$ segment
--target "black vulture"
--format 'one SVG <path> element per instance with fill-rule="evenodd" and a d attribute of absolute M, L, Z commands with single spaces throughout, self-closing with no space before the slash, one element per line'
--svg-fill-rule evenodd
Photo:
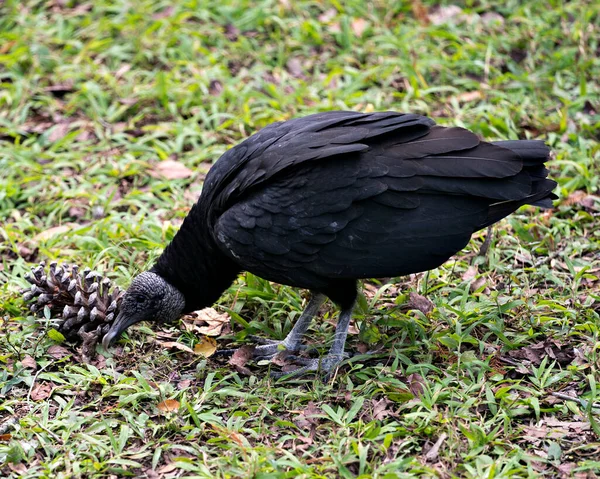
<path fill-rule="evenodd" d="M 303 336 L 322 303 L 329 298 L 341 308 L 334 341 L 326 357 L 306 361 L 300 372 L 320 369 L 329 373 L 342 359 L 349 321 L 357 298 L 357 280 L 363 278 L 395 277 L 434 269 L 467 245 L 472 234 L 502 219 L 524 204 L 551 208 L 556 182 L 547 179 L 549 150 L 542 141 L 530 140 L 485 142 L 464 128 L 436 126 L 432 118 L 395 112 L 361 113 L 344 111 L 331 111 L 271 124 L 222 155 L 208 173 L 201 195 L 171 242 L 150 270 L 137 275 L 124 296 L 117 319 L 102 341 L 106 348 L 129 326 L 140 321 L 172 321 L 186 313 L 212 305 L 243 270 L 268 280 L 310 290 L 312 299 L 286 339 L 255 347 L 255 355 L 269 358 L 283 348 L 297 352 Z"/>

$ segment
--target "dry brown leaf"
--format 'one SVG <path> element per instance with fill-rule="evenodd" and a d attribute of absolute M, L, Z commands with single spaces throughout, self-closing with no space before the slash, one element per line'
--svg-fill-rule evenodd
<path fill-rule="evenodd" d="M 578 204 L 589 210 L 593 210 L 600 211 L 600 197 L 589 195 L 584 191 L 578 190 L 569 195 L 566 199 L 563 200 L 563 203 L 569 205 L 569 206 L 573 205 Z"/>
<path fill-rule="evenodd" d="M 300 78 L 304 76 L 302 63 L 299 58 L 294 58 L 289 59 L 286 64 L 286 67 L 288 71 L 293 77 Z"/>
<path fill-rule="evenodd" d="M 64 123 L 60 123 L 53 127 L 48 136 L 48 141 L 52 142 L 52 143 L 57 141 L 63 138 L 68 133 L 71 128 L 71 124 L 66 122 Z"/>
<path fill-rule="evenodd" d="M 407 380 L 410 391 L 415 397 L 420 397 L 424 390 L 426 384 L 425 380 L 421 375 L 417 373 L 413 373 L 407 377 Z"/>
<path fill-rule="evenodd" d="M 353 335 L 359 334 L 360 332 L 359 328 L 357 327 L 355 322 L 353 321 L 352 321 L 349 326 L 347 332 L 348 334 Z"/>
<path fill-rule="evenodd" d="M 251 359 L 254 353 L 255 346 L 249 345 L 244 345 L 236 350 L 232 356 L 229 360 L 229 364 L 234 366 L 239 373 L 249 376 L 253 373 L 246 367 L 246 363 Z"/>
<path fill-rule="evenodd" d="M 27 471 L 27 466 L 23 463 L 19 463 L 15 464 L 8 462 L 8 467 L 14 472 L 21 475 L 25 474 Z"/>
<path fill-rule="evenodd" d="M 199 342 L 195 345 L 193 350 L 195 354 L 201 355 L 207 358 L 211 356 L 215 353 L 217 349 L 217 345 L 216 341 L 212 338 L 206 336 L 201 338 Z"/>
<path fill-rule="evenodd" d="M 26 355 L 21 362 L 22 366 L 27 369 L 31 369 L 36 370 L 37 368 L 37 364 L 34 358 L 29 355 Z"/>
<path fill-rule="evenodd" d="M 411 6 L 413 14 L 420 24 L 426 26 L 430 23 L 427 6 L 422 5 L 424 4 L 419 0 L 414 0 L 411 2 Z"/>
<path fill-rule="evenodd" d="M 294 423 L 300 428 L 305 428 L 318 423 L 320 419 L 319 417 L 324 413 L 322 411 L 314 402 L 310 401 L 307 406 L 303 411 L 295 411 L 300 413 L 294 420 Z"/>
<path fill-rule="evenodd" d="M 481 21 L 487 26 L 497 25 L 500 26 L 504 25 L 505 21 L 504 17 L 498 13 L 489 11 L 491 12 L 486 12 L 481 15 Z"/>
<path fill-rule="evenodd" d="M 221 334 L 223 328 L 230 323 L 230 316 L 226 313 L 219 313 L 213 308 L 205 308 L 195 312 L 196 316 L 193 321 L 203 321 L 207 325 L 197 325 L 194 329 L 199 333 L 208 336 L 217 336 Z"/>
<path fill-rule="evenodd" d="M 470 292 L 474 292 L 478 290 L 483 286 L 486 284 L 486 278 L 482 276 L 471 282 L 470 287 Z M 483 290 L 485 294 L 489 293 L 489 290 L 486 291 L 485 289 Z"/>
<path fill-rule="evenodd" d="M 172 472 L 175 470 L 180 468 L 180 466 L 176 463 L 169 463 L 157 469 L 156 472 L 162 475 L 165 474 Z"/>
<path fill-rule="evenodd" d="M 403 305 L 403 309 L 410 310 L 416 310 L 420 311 L 424 314 L 428 314 L 430 312 L 434 309 L 434 304 L 427 298 L 423 296 L 413 292 L 409 293 L 409 300 Z"/>
<path fill-rule="evenodd" d="M 59 96 L 63 94 L 69 93 L 74 91 L 74 84 L 71 80 L 67 82 L 54 84 L 46 87 L 44 89 L 45 92 L 53 93 Z"/>
<path fill-rule="evenodd" d="M 460 94 L 455 97 L 457 101 L 462 102 L 468 102 L 481 99 L 482 95 L 481 91 L 476 90 L 476 91 L 465 92 Z"/>
<path fill-rule="evenodd" d="M 172 16 L 174 10 L 173 6 L 169 5 L 163 10 L 152 15 L 152 18 L 155 20 L 163 19 Z"/>
<path fill-rule="evenodd" d="M 591 429 L 590 423 L 580 422 L 572 422 L 560 421 L 551 417 L 549 417 L 537 424 L 523 427 L 524 438 L 529 440 L 538 438 L 551 439 L 563 439 L 569 436 L 578 436 Z"/>
<path fill-rule="evenodd" d="M 209 84 L 209 93 L 214 96 L 218 96 L 219 95 L 223 92 L 224 88 L 222 83 L 218 80 L 212 80 Z"/>
<path fill-rule="evenodd" d="M 182 351 L 194 354 L 194 350 L 183 344 L 175 341 L 165 341 L 167 342 L 160 341 L 156 341 L 156 343 L 167 349 L 173 348 L 178 349 Z"/>
<path fill-rule="evenodd" d="M 33 237 L 33 242 L 41 242 L 46 241 L 51 238 L 67 232 L 73 228 L 73 224 L 64 224 L 54 227 L 53 227 L 39 233 Z"/>
<path fill-rule="evenodd" d="M 54 387 L 52 383 L 45 382 L 41 383 L 36 383 L 31 393 L 31 399 L 35 401 L 40 400 L 47 399 L 52 393 Z"/>
<path fill-rule="evenodd" d="M 470 20 L 470 16 L 464 14 L 462 9 L 456 5 L 447 5 L 445 6 L 441 6 L 435 9 L 435 11 L 429 13 L 429 21 L 434 25 L 440 25 L 448 23 L 461 23 Z"/>
<path fill-rule="evenodd" d="M 56 359 L 60 359 L 71 354 L 69 350 L 59 345 L 52 345 L 47 351 L 48 354 L 52 357 Z"/>
<path fill-rule="evenodd" d="M 221 334 L 224 327 L 228 326 L 230 321 L 229 315 L 225 313 L 219 313 L 213 308 L 204 308 L 203 310 L 199 310 L 188 314 L 182 318 L 183 324 L 187 331 L 193 331 L 203 335 L 212 336 L 217 336 Z"/>
<path fill-rule="evenodd" d="M 351 23 L 351 27 L 354 33 L 357 37 L 361 37 L 364 31 L 368 25 L 367 21 L 361 18 L 355 18 Z"/>
<path fill-rule="evenodd" d="M 188 379 L 180 381 L 179 381 L 177 385 L 177 388 L 181 390 L 184 389 L 188 388 L 191 385 L 192 381 Z"/>
<path fill-rule="evenodd" d="M 115 77 L 118 78 L 122 77 L 124 75 L 131 69 L 131 65 L 126 63 L 123 63 L 115 73 Z"/>
<path fill-rule="evenodd" d="M 477 265 L 471 265 L 462 276 L 462 280 L 467 281 L 472 279 L 476 276 L 478 272 L 478 268 Z"/>
<path fill-rule="evenodd" d="M 377 400 L 372 400 L 373 410 L 372 415 L 372 419 L 377 420 L 382 420 L 386 417 L 392 413 L 388 409 L 389 404 L 390 405 L 394 403 L 385 397 L 381 398 L 383 399 Z"/>
<path fill-rule="evenodd" d="M 318 16 L 318 20 L 322 23 L 326 23 L 330 21 L 334 18 L 335 18 L 337 14 L 337 10 L 333 8 L 331 8 Z"/>
<path fill-rule="evenodd" d="M 150 175 L 156 177 L 162 177 L 166 179 L 179 179 L 188 178 L 192 176 L 193 172 L 182 163 L 174 160 L 166 160 L 157 164 L 154 169 L 150 171 Z"/>
<path fill-rule="evenodd" d="M 162 412 L 171 412 L 176 411 L 180 408 L 180 404 L 177 400 L 171 399 L 167 399 L 157 404 L 157 408 Z"/>
<path fill-rule="evenodd" d="M 574 348 L 568 345 L 562 345 L 556 341 L 550 338 L 543 341 L 508 352 L 509 356 L 515 359 L 519 359 L 528 361 L 535 366 L 538 366 L 546 355 L 550 359 L 556 361 L 563 366 L 570 364 L 575 358 L 575 353 Z"/>

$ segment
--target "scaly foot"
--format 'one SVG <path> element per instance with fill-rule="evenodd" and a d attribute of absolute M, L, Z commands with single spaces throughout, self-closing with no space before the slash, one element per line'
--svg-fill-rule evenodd
<path fill-rule="evenodd" d="M 333 373 L 343 360 L 349 357 L 349 355 L 345 353 L 341 354 L 334 354 L 328 353 L 327 355 L 317 358 L 305 358 L 293 356 L 289 356 L 285 359 L 303 366 L 293 371 L 285 372 L 271 372 L 271 376 L 275 378 L 299 376 L 309 372 L 314 372 L 322 374 L 326 377 Z"/>
<path fill-rule="evenodd" d="M 254 342 L 259 344 L 254 347 L 253 354 L 253 358 L 260 360 L 269 360 L 282 351 L 289 351 L 291 354 L 306 349 L 306 346 L 297 343 L 295 344 L 290 344 L 290 342 L 285 340 L 273 340 L 262 338 L 255 336 L 250 336 L 250 339 Z M 216 354 L 221 355 L 233 355 L 239 348 L 235 348 L 233 349 L 226 349 L 217 351 Z"/>

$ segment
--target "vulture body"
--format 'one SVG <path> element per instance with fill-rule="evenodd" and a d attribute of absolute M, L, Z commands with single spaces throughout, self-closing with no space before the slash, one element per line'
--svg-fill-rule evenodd
<path fill-rule="evenodd" d="M 531 140 L 484 142 L 469 130 L 436 126 L 433 120 L 419 115 L 388 112 L 365 114 L 334 110 L 270 125 L 225 153 L 208 172 L 200 199 L 192 208 L 182 226 L 150 271 L 136 277 L 124 298 L 118 318 L 103 342 L 106 347 L 129 325 L 142 320 L 172 320 L 184 313 L 213 304 L 241 271 L 249 271 L 268 280 L 310 290 L 313 294 L 306 311 L 285 340 L 257 347 L 257 354 L 269 357 L 279 350 L 279 344 L 296 351 L 312 317 L 327 296 L 342 308 L 331 351 L 318 363 L 309 361 L 301 371 L 318 369 L 330 370 L 341 360 L 347 329 L 357 294 L 356 281 L 362 278 L 399 276 L 434 269 L 465 246 L 474 232 L 495 223 L 525 204 L 551 208 L 555 183 L 547 178 L 548 147 L 541 141 Z"/>

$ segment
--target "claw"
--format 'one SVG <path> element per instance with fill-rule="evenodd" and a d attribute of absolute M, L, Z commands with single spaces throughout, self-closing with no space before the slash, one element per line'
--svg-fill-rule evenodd
<path fill-rule="evenodd" d="M 337 369 L 344 359 L 345 354 L 343 355 L 336 355 L 328 354 L 322 357 L 313 359 L 299 358 L 295 361 L 304 365 L 298 369 L 288 372 L 271 372 L 271 376 L 275 378 L 283 378 L 281 377 L 289 378 L 296 377 L 310 372 L 325 373 L 325 378 L 327 378 Z"/>
<path fill-rule="evenodd" d="M 253 354 L 253 358 L 260 360 L 265 360 L 272 359 L 276 355 L 282 351 L 297 352 L 306 349 L 306 346 L 302 345 L 298 345 L 298 347 L 294 349 L 287 349 L 283 341 L 279 341 L 263 339 L 252 338 L 256 342 L 262 343 L 255 347 Z M 237 349 L 236 347 L 232 349 L 225 349 L 216 351 L 215 355 L 228 356 L 233 355 Z"/>

